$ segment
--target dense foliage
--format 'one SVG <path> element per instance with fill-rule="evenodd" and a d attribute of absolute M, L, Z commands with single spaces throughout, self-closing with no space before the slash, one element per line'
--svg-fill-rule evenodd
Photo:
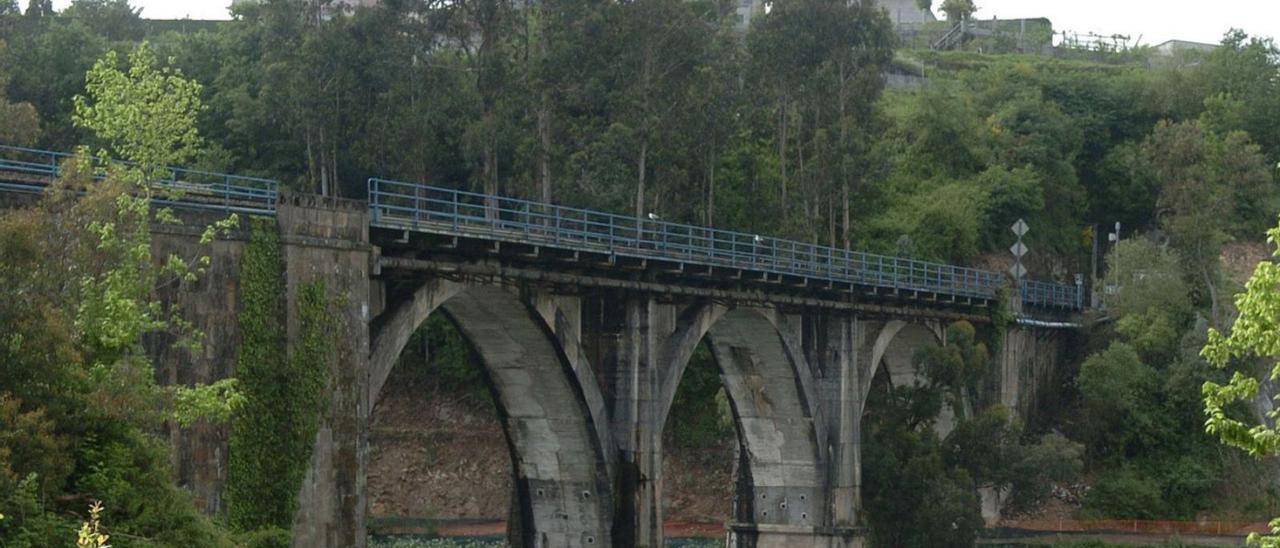
<path fill-rule="evenodd" d="M 173 145 L 181 126 L 133 123 L 127 138 L 111 130 L 120 127 L 119 113 L 151 101 L 169 102 L 173 116 L 193 121 L 199 100 L 193 95 L 140 98 L 127 92 L 165 76 L 182 77 L 154 69 L 145 46 L 130 57 L 133 68 L 127 75 L 117 69 L 114 57 L 107 56 L 88 73 L 97 84 L 77 99 L 76 126 L 95 132 L 107 153 L 135 161 L 131 164 L 96 165 L 84 154 L 67 161 L 62 178 L 31 208 L 5 211 L 0 217 L 0 275 L 6 295 L 0 301 L 0 471 L 0 537 L 6 546 L 65 546 L 92 532 L 102 523 L 108 524 L 112 546 L 228 545 L 230 540 L 193 506 L 190 495 L 172 483 L 167 442 L 155 434 L 176 424 L 227 413 L 232 398 L 209 397 L 206 388 L 159 387 L 143 338 L 163 334 L 186 351 L 197 352 L 203 337 L 156 299 L 156 289 L 163 285 L 185 286 L 198 279 L 208 259 L 153 255 L 151 225 L 177 222 L 162 209 L 153 210 L 146 174 L 156 166 L 148 151 L 167 150 L 180 156 L 184 150 Z M 76 517 L 92 506 L 89 501 L 108 501 L 104 509 L 94 503 L 89 528 L 78 527 Z M 212 392 L 224 395 L 235 387 L 225 382 Z M 216 226 L 205 232 L 205 241 L 214 237 Z"/>
<path fill-rule="evenodd" d="M 324 408 L 328 371 L 328 359 L 333 343 L 325 328 L 329 305 L 324 284 L 312 283 L 299 288 L 296 300 L 299 336 L 291 349 L 286 347 L 285 286 L 279 238 L 274 221 L 254 218 L 252 237 L 241 267 L 243 308 L 239 320 L 243 340 L 236 374 L 244 402 L 232 418 L 226 491 L 229 522 L 240 530 L 290 529 L 297 504 L 296 499 L 311 457 L 314 440 Z"/>
<path fill-rule="evenodd" d="M 280 0 L 235 3 L 230 21 L 179 32 L 147 24 L 125 0 L 75 0 L 61 13 L 39 0 L 22 12 L 12 0 L 0 0 L 0 142 L 65 150 L 81 145 L 140 164 L 88 185 L 89 165 L 73 168 L 63 184 L 92 187 L 83 199 L 57 192 L 37 207 L 0 216 L 0 536 L 7 545 L 43 545 L 70 539 L 89 498 L 104 499 L 112 543 L 200 544 L 221 538 L 167 480 L 167 454 L 154 435 L 176 410 L 204 417 L 236 416 L 231 468 L 240 478 L 271 476 L 271 496 L 230 481 L 231 522 L 275 543 L 287 519 L 322 376 L 287 356 L 323 352 L 320 339 L 288 352 L 277 322 L 284 313 L 261 229 L 247 263 L 242 386 L 172 394 L 159 388 L 139 343 L 143 334 L 184 327 L 151 299 L 160 279 L 183 283 L 204 266 L 197 260 L 172 263 L 149 256 L 147 192 L 134 201 L 126 190 L 167 162 L 280 179 L 292 188 L 358 198 L 374 175 L 787 236 L 842 247 L 988 266 L 999 264 L 1011 239 L 1006 227 L 1020 217 L 1031 223 L 1029 266 L 1037 277 L 1066 281 L 1090 269 L 1089 251 L 1101 242 L 1103 274 L 1089 282 L 1104 297 L 1105 317 L 1084 343 L 1084 363 L 1059 388 L 1062 404 L 1026 427 L 992 404 L 986 381 L 1000 333 L 953 325 L 948 345 L 918 357 L 928 382 L 916 387 L 878 387 L 865 430 L 867 513 L 877 543 L 888 545 L 961 545 L 973 539 L 978 488 L 1008 490 L 1014 508 L 1034 508 L 1048 485 L 1019 483 L 1047 467 L 1069 478 L 1078 455 L 1093 486 L 1082 503 L 1087 516 L 1191 519 L 1230 506 L 1211 502 L 1228 471 L 1244 466 L 1201 431 L 1200 386 L 1234 384 L 1197 354 L 1212 327 L 1224 332 L 1236 311 L 1230 297 L 1238 288 L 1220 266 L 1223 249 L 1272 225 L 1280 203 L 1274 166 L 1280 157 L 1280 54 L 1271 41 L 1230 32 L 1216 51 L 1165 58 L 1133 52 L 1098 63 L 1019 55 L 916 52 L 895 59 L 895 33 L 886 15 L 869 2 L 789 0 L 756 17 L 745 37 L 733 32 L 733 4 L 708 0 L 587 1 L 391 0 L 345 13 L 328 1 Z M 677 446 L 699 446 L 732 435 L 713 363 L 702 350 L 688 369 L 671 427 Z M 436 318 L 419 334 L 420 362 L 457 390 L 484 390 L 475 356 L 445 319 Z M 277 387 L 281 379 L 251 373 L 270 364 L 306 378 L 286 398 L 296 409 L 234 414 L 235 395 Z M 910 62 L 930 69 L 927 87 L 885 92 L 882 74 Z M 245 450 L 283 423 L 279 463 Z M 930 427 L 945 407 L 961 421 L 941 440 Z M 974 2 L 949 0 L 940 4 L 952 21 L 970 16 Z M 1119 221 L 1125 230 L 1111 247 L 1104 229 Z M 299 317 L 322 310 L 318 293 Z M 1241 445 L 1240 425 L 1220 424 Z"/>
<path fill-rule="evenodd" d="M 1260 377 L 1272 381 L 1280 377 L 1280 362 L 1275 361 L 1280 355 L 1280 307 L 1280 266 L 1264 259 L 1259 263 L 1248 281 L 1244 292 L 1238 294 L 1235 301 L 1239 314 L 1227 336 L 1216 329 L 1211 329 L 1201 355 L 1216 367 L 1235 370 L 1228 382 L 1207 381 L 1203 385 L 1207 432 L 1218 437 L 1223 443 L 1246 451 L 1256 457 L 1280 456 L 1280 431 L 1275 427 L 1280 412 L 1269 410 L 1260 422 L 1240 411 L 1241 403 L 1250 406 L 1266 396 L 1261 389 Z M 1280 548 L 1280 517 L 1270 522 L 1272 536 L 1250 534 L 1249 545 L 1266 548 Z M 1268 243 L 1280 246 L 1280 226 L 1268 230 Z M 1280 256 L 1278 250 L 1273 252 L 1273 260 Z"/>
<path fill-rule="evenodd" d="M 1051 486 L 1076 480 L 1081 472 L 1083 447 L 1055 433 L 1036 435 L 1028 431 L 1008 410 L 993 403 L 993 395 L 978 382 L 990 362 L 985 343 L 971 324 L 961 321 L 948 326 L 946 344 L 922 349 L 915 358 L 920 374 L 914 384 L 894 386 L 884 366 L 874 375 L 863 427 L 863 494 L 873 545 L 912 547 L 945 546 L 972 546 L 983 523 L 978 490 L 984 490 L 986 497 L 1007 497 L 1006 511 L 1012 513 L 1033 509 L 1049 497 Z M 955 425 L 948 431 L 942 425 L 946 422 Z M 950 421 L 940 420 L 948 410 Z"/>

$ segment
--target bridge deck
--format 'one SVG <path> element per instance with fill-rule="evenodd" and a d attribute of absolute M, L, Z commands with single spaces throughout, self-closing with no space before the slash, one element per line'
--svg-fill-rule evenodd
<path fill-rule="evenodd" d="M 1000 273 L 938 263 L 852 251 L 765 236 L 635 217 L 377 178 L 368 181 L 368 197 L 372 227 L 538 246 L 638 260 L 657 260 L 804 279 L 897 292 L 919 292 L 967 301 L 993 302 L 1008 280 Z M 274 215 L 279 185 L 272 180 L 170 167 L 165 175 L 149 184 L 161 191 L 157 204 L 264 215 Z M 71 154 L 0 145 L 0 191 L 38 193 L 61 174 Z M 1025 307 L 1076 312 L 1084 307 L 1081 292 L 1077 286 L 1024 280 L 1015 295 Z"/>
<path fill-rule="evenodd" d="M 369 180 L 369 200 L 373 227 L 542 246 L 645 260 L 660 260 L 763 273 L 896 291 L 913 291 L 973 300 L 992 301 L 1007 283 L 1003 274 L 971 268 L 846 250 L 771 237 L 661 221 L 430 186 L 375 178 Z M 1019 296 L 1025 306 L 1070 310 L 1082 308 L 1078 288 L 1067 285 L 1029 281 L 1022 284 Z"/>
<path fill-rule="evenodd" d="M 170 167 L 163 176 L 148 183 L 157 191 L 155 202 L 162 205 L 217 210 L 240 213 L 270 215 L 274 213 L 279 183 L 268 179 Z M 46 186 L 64 173 L 64 164 L 76 156 L 72 154 L 0 145 L 0 191 L 31 193 L 42 193 Z M 130 166 L 129 162 L 107 161 L 92 156 L 95 166 L 94 180 L 105 179 L 104 168 L 111 165 Z"/>

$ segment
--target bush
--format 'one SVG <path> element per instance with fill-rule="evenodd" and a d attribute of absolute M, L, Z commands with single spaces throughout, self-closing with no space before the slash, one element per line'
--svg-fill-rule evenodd
<path fill-rule="evenodd" d="M 0 520 L 0 544 L 7 548 L 40 548 L 50 546 L 68 546 L 75 542 L 75 524 L 47 510 L 44 506 L 40 493 L 40 478 L 35 474 L 30 474 L 21 480 L 15 481 L 3 474 L 4 470 L 0 469 L 0 507 L 3 511 L 4 519 Z"/>
<path fill-rule="evenodd" d="M 291 541 L 291 534 L 288 530 L 277 527 L 269 527 L 240 535 L 238 539 L 238 544 L 244 548 L 289 548 Z"/>
<path fill-rule="evenodd" d="M 112 545 L 121 548 L 133 546 L 197 546 L 206 547 L 231 546 L 230 540 L 209 519 L 198 512 L 189 493 L 172 484 L 166 444 L 162 440 L 117 423 L 104 426 L 85 440 L 80 456 L 80 465 L 87 468 L 77 482 L 77 490 L 92 499 L 104 501 L 109 513 L 102 520 L 112 535 Z"/>
<path fill-rule="evenodd" d="M 723 388 L 719 370 L 709 349 L 705 344 L 700 344 L 696 349 L 679 383 L 669 416 L 667 430 L 677 446 L 692 448 L 705 448 L 721 446 L 732 439 L 734 426 L 726 394 Z"/>
<path fill-rule="evenodd" d="M 1159 483 L 1154 479 L 1144 475 L 1132 468 L 1127 467 L 1105 473 L 1086 495 L 1082 511 L 1083 516 L 1088 518 L 1135 519 L 1156 519 L 1165 517 L 1165 504 Z"/>

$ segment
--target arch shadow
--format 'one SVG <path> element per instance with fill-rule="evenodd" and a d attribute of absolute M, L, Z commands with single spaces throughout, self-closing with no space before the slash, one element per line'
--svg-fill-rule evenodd
<path fill-rule="evenodd" d="M 877 374 L 883 371 L 891 387 L 910 386 L 922 378 L 919 368 L 917 353 L 923 347 L 945 344 L 944 326 L 936 323 L 915 323 L 898 320 L 893 320 L 885 323 L 873 344 L 869 366 L 862 379 L 858 414 L 863 415 Z M 933 428 L 941 439 L 954 429 L 955 414 L 949 406 L 944 405 Z"/>
<path fill-rule="evenodd" d="M 390 312 L 373 338 L 368 400 L 373 404 L 409 337 L 433 312 L 444 312 L 480 356 L 510 451 L 516 492 L 514 503 L 519 505 L 519 538 L 525 546 L 579 546 L 608 545 L 612 506 L 605 458 L 582 386 L 564 349 L 536 310 L 507 287 L 495 285 L 467 285 L 434 279 L 423 284 L 412 296 Z"/>
<path fill-rule="evenodd" d="M 808 365 L 784 318 L 772 310 L 709 304 L 689 308 L 678 318 L 676 328 L 665 346 L 661 422 L 664 428 L 679 384 L 695 347 L 706 336 L 730 403 L 740 449 L 734 517 L 740 524 L 821 525 L 825 506 L 824 471 L 813 381 Z"/>

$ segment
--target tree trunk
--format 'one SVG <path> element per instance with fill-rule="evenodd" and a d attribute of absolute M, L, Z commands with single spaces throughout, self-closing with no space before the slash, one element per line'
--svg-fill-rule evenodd
<path fill-rule="evenodd" d="M 842 178 L 842 202 L 843 212 L 842 216 L 843 236 L 843 246 L 846 251 L 851 250 L 851 243 L 850 238 L 851 232 L 850 225 L 851 221 L 849 197 L 849 182 L 847 178 Z"/>
<path fill-rule="evenodd" d="M 313 190 L 317 180 L 315 153 L 314 155 L 312 134 L 308 123 L 304 130 L 304 136 L 306 147 L 308 178 L 308 183 L 313 187 L 307 190 Z"/>
<path fill-rule="evenodd" d="M 835 205 L 833 201 L 827 200 L 828 209 L 827 207 L 828 226 L 830 247 L 837 247 L 837 222 L 835 214 Z"/>
<path fill-rule="evenodd" d="M 545 91 L 542 96 L 542 104 L 537 113 L 537 129 L 539 136 L 538 167 L 540 192 L 541 200 L 545 203 L 552 203 L 552 184 L 550 168 L 551 143 L 550 114 L 549 100 Z"/>
<path fill-rule="evenodd" d="M 849 196 L 850 192 L 850 175 L 847 171 L 847 164 L 844 160 L 844 155 L 848 153 L 848 144 L 849 122 L 847 113 L 848 93 L 847 85 L 848 75 L 848 67 L 843 63 L 839 63 L 839 90 L 838 94 L 840 138 L 840 153 L 837 158 L 839 162 L 841 183 L 842 219 L 842 238 L 845 251 L 851 249 L 850 239 L 851 223 Z"/>
<path fill-rule="evenodd" d="M 709 227 L 713 226 L 714 220 L 715 188 L 715 172 L 716 164 L 714 151 L 710 158 L 708 171 L 709 175 L 708 179 L 707 198 L 705 220 L 705 224 Z"/>
<path fill-rule="evenodd" d="M 486 115 L 490 122 L 486 124 L 485 146 L 482 155 L 482 180 L 484 191 L 487 196 L 486 201 L 486 215 L 490 218 L 496 218 L 498 205 L 496 197 L 499 193 L 497 172 L 496 133 L 492 125 L 492 113 Z"/>
<path fill-rule="evenodd" d="M 320 194 L 323 196 L 328 196 L 329 177 L 328 168 L 329 163 L 328 158 L 328 145 L 323 124 L 319 128 L 319 147 L 321 151 L 319 162 L 320 164 Z"/>
<path fill-rule="evenodd" d="M 648 138 L 646 134 L 641 138 L 638 160 L 638 174 L 636 195 L 635 202 L 635 212 L 637 220 L 642 222 L 645 217 L 646 168 L 648 145 Z"/>
<path fill-rule="evenodd" d="M 1212 281 L 1212 278 L 1207 267 L 1201 266 L 1201 272 L 1202 278 L 1209 293 L 1211 304 L 1211 309 L 1210 326 L 1220 330 L 1221 327 L 1219 321 L 1219 303 L 1216 288 Z"/>
<path fill-rule="evenodd" d="M 781 200 L 783 216 L 785 219 L 787 210 L 788 194 L 787 152 L 788 138 L 788 130 L 787 101 L 784 96 L 779 111 L 779 157 L 781 188 Z"/>

